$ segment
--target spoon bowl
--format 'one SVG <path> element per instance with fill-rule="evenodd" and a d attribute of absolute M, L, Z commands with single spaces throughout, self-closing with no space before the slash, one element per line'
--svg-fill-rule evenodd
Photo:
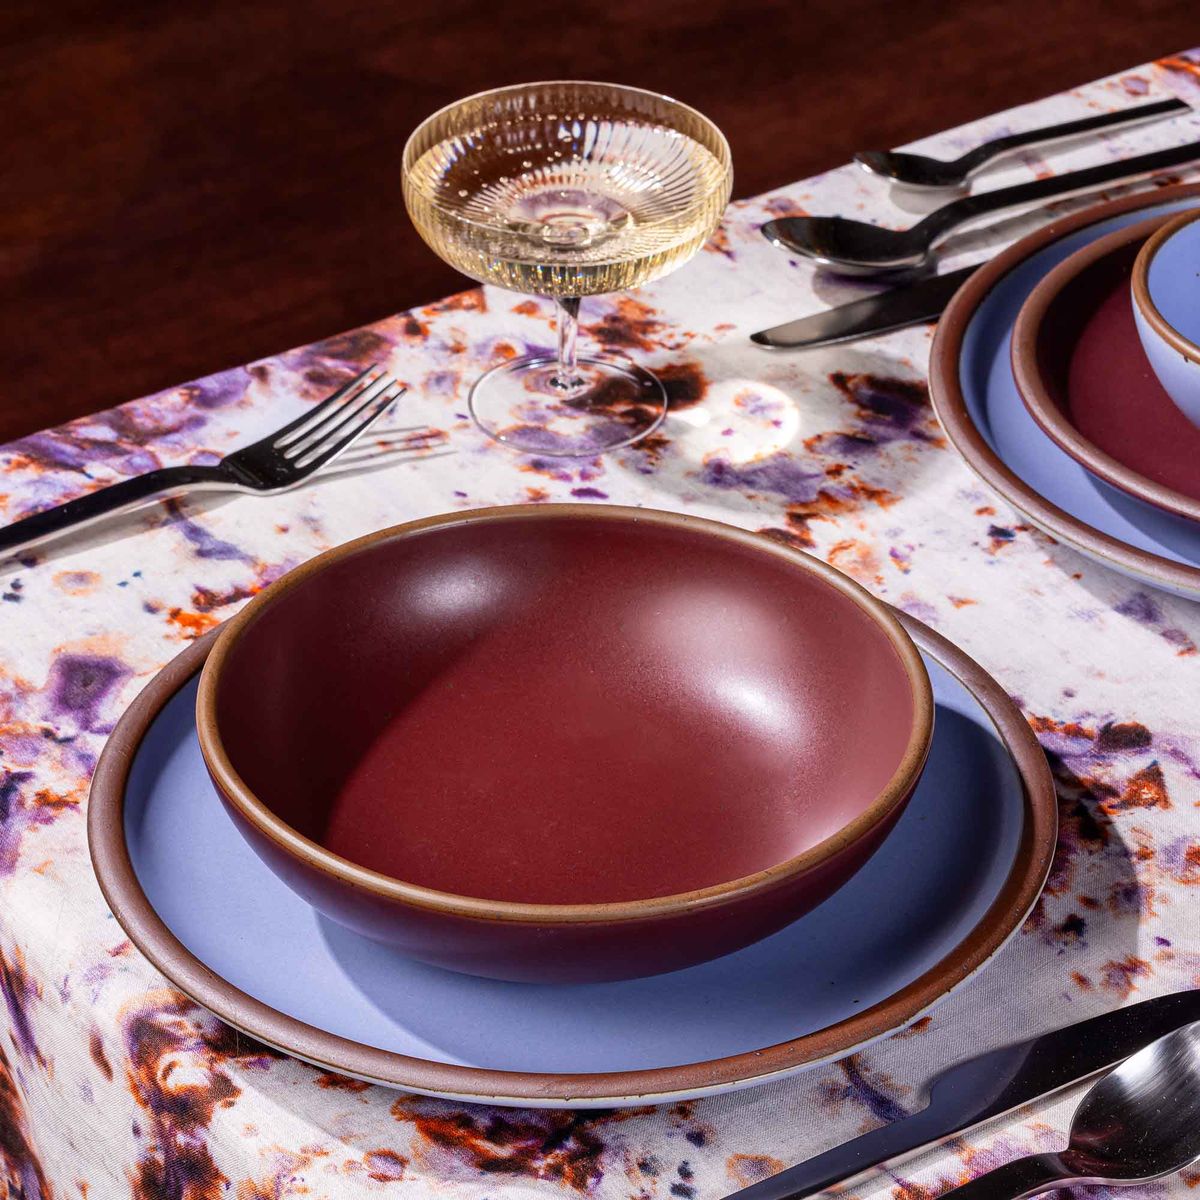
<path fill-rule="evenodd" d="M 1123 1061 L 1089 1089 L 1073 1116 L 1067 1148 L 1060 1152 L 1031 1155 L 1011 1161 L 945 1194 L 942 1200 L 1015 1200 L 1072 1184 L 1123 1186 L 1147 1183 L 1181 1171 L 1200 1160 L 1200 1023 L 1192 1023 L 1164 1036 Z"/>
<path fill-rule="evenodd" d="M 971 156 L 949 161 L 915 153 L 895 151 L 862 151 L 854 154 L 854 161 L 866 171 L 903 187 L 937 189 L 959 189 L 966 185 L 975 168 L 968 160 Z"/>
<path fill-rule="evenodd" d="M 1131 1183 L 1149 1181 L 1181 1170 L 1200 1158 L 1200 1023 L 1190 1024 L 1149 1045 L 1103 1077 L 1084 1097 L 1072 1121 L 1068 1149 L 1060 1156 L 1081 1180 Z"/>
<path fill-rule="evenodd" d="M 930 259 L 930 247 L 924 238 L 911 236 L 912 231 L 898 231 L 843 217 L 804 216 L 775 219 L 762 226 L 762 234 L 773 244 L 843 274 L 861 275 L 919 269 Z"/>

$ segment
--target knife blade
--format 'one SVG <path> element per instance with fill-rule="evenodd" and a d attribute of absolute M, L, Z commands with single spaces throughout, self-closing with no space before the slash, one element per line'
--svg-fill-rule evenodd
<path fill-rule="evenodd" d="M 810 348 L 863 338 L 911 325 L 937 319 L 966 279 L 979 268 L 972 266 L 927 279 L 915 284 L 896 288 L 751 334 L 751 341 L 772 348 Z"/>
<path fill-rule="evenodd" d="M 947 1068 L 932 1080 L 927 1106 L 894 1122 L 882 1126 L 730 1195 L 729 1200 L 798 1200 L 848 1180 L 872 1168 L 945 1141 L 972 1126 L 1063 1089 L 1112 1066 L 1159 1037 L 1200 1018 L 1200 990 L 1164 995 L 1070 1025 L 1024 1042 L 993 1050 Z"/>

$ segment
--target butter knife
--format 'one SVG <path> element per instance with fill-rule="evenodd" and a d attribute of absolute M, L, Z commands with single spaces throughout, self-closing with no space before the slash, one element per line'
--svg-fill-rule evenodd
<path fill-rule="evenodd" d="M 977 267 L 971 266 L 933 277 L 911 285 L 889 289 L 880 293 L 751 334 L 751 341 L 772 348 L 811 348 L 868 337 L 918 323 L 937 320 L 953 296 Z"/>
<path fill-rule="evenodd" d="M 1059 1091 L 1117 1063 L 1163 1035 L 1200 1018 L 1200 990 L 1167 994 L 1076 1023 L 1024 1042 L 990 1051 L 947 1068 L 931 1082 L 927 1107 L 882 1126 L 730 1195 L 730 1200 L 798 1200 L 847 1181 L 869 1169 L 938 1144 L 972 1126 Z"/>

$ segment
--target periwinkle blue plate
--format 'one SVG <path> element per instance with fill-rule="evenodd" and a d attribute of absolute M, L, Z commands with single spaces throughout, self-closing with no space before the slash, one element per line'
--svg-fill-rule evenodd
<path fill-rule="evenodd" d="M 911 804 L 880 850 L 840 891 L 782 932 L 725 958 L 667 975 L 610 984 L 536 985 L 489 981 L 418 964 L 323 919 L 275 877 L 247 846 L 214 796 L 197 744 L 194 717 L 197 675 L 208 648 L 200 643 L 167 668 L 122 720 L 97 771 L 89 816 L 89 840 L 101 887 L 129 936 L 180 989 L 253 1037 L 322 1066 L 407 1090 L 501 1104 L 583 1106 L 646 1103 L 732 1090 L 839 1056 L 909 1023 L 983 967 L 1023 921 L 1044 883 L 1057 833 L 1055 799 L 1044 757 L 1018 711 L 979 666 L 919 623 L 905 619 L 930 672 L 936 703 L 935 736 L 927 768 Z"/>
<path fill-rule="evenodd" d="M 1142 221 L 1155 214 L 1182 211 L 1196 205 L 1200 184 L 1163 188 L 1100 204 L 1047 226 L 1020 240 L 979 270 L 957 294 L 939 324 L 932 352 L 930 383 L 935 410 L 951 440 L 970 466 L 1037 526 L 1078 551 L 1138 581 L 1191 598 L 1200 598 L 1200 524 L 1134 499 L 1099 480 L 1057 446 L 1033 421 L 1017 389 L 1010 361 L 1011 333 L 1021 306 L 1044 276 L 1071 254 L 1109 232 Z"/>

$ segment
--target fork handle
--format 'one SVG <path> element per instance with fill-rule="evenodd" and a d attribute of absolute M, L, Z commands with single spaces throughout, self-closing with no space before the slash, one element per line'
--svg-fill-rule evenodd
<path fill-rule="evenodd" d="M 155 499 L 184 491 L 197 486 L 229 485 L 229 478 L 218 467 L 194 465 L 160 468 L 94 491 L 16 521 L 0 530 L 0 554 L 9 554 L 55 536 L 67 530 L 90 524 L 109 515 L 136 509 Z"/>
<path fill-rule="evenodd" d="M 963 170 L 972 171 L 993 158 L 1023 147 L 1053 142 L 1112 127 L 1153 120 L 1163 116 L 1190 111 L 1190 106 L 1182 100 L 1172 98 L 1031 130 L 1002 136 L 984 142 L 955 161 Z"/>
<path fill-rule="evenodd" d="M 1006 1163 L 943 1194 L 938 1200 L 1016 1200 L 1041 1193 L 1079 1179 L 1078 1175 L 1069 1169 L 1058 1154 L 1048 1153 L 1027 1156 Z"/>

